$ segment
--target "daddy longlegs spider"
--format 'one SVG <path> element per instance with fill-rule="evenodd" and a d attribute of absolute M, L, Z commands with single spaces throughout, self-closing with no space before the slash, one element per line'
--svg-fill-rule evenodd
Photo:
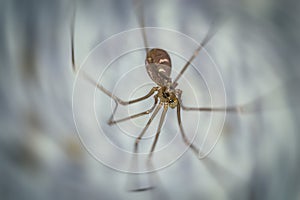
<path fill-rule="evenodd" d="M 189 107 L 184 105 L 181 98 L 183 91 L 177 88 L 179 80 L 192 62 L 206 45 L 210 41 L 217 31 L 216 29 L 217 25 L 215 24 L 210 26 L 209 30 L 197 49 L 195 49 L 191 56 L 182 68 L 177 76 L 172 80 L 171 76 L 172 64 L 169 54 L 164 50 L 160 48 L 155 48 L 149 49 L 147 34 L 144 28 L 145 28 L 143 12 L 142 8 L 140 8 L 140 17 L 137 15 L 145 48 L 146 55 L 145 64 L 147 73 L 153 82 L 158 85 L 154 87 L 145 95 L 138 98 L 126 101 L 113 94 L 112 92 L 108 90 L 102 85 L 98 83 L 87 74 L 83 72 L 80 72 L 83 77 L 92 84 L 109 97 L 115 102 L 115 106 L 107 124 L 112 125 L 146 115 L 152 114 L 141 132 L 135 140 L 134 145 L 134 153 L 138 153 L 138 149 L 139 143 L 153 120 L 162 108 L 162 111 L 156 133 L 148 157 L 148 164 L 151 165 L 151 159 L 161 132 L 162 126 L 165 120 L 166 114 L 169 108 L 177 110 L 177 121 L 183 142 L 200 158 L 204 158 L 202 153 L 186 136 L 182 123 L 181 114 L 181 110 L 188 111 L 217 112 L 242 112 L 246 108 L 243 106 L 221 107 Z M 119 119 L 113 119 L 119 105 L 125 106 L 137 103 L 149 98 L 154 97 L 154 102 L 151 108 L 145 111 Z M 74 73 L 77 73 L 78 69 L 75 61 L 74 44 L 75 11 L 74 11 L 71 24 L 71 49 L 72 69 Z M 136 189 L 135 191 L 143 191 L 147 189 Z"/>

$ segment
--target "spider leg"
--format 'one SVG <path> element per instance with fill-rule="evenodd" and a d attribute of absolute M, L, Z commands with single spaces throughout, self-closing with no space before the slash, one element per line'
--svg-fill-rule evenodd
<path fill-rule="evenodd" d="M 219 107 L 190 107 L 183 105 L 183 103 L 181 97 L 182 93 L 180 92 L 178 95 L 178 99 L 181 105 L 181 108 L 186 111 L 196 111 L 213 112 L 235 112 L 239 113 L 244 112 L 245 108 L 245 106 L 237 106 Z"/>
<path fill-rule="evenodd" d="M 146 33 L 145 28 L 144 11 L 144 4 L 141 2 L 144 0 L 134 0 L 134 5 L 136 5 L 136 14 L 140 28 L 141 28 L 142 35 L 145 48 L 146 54 L 148 53 L 149 47 Z"/>
<path fill-rule="evenodd" d="M 195 153 L 197 157 L 200 157 L 201 153 L 202 154 L 197 147 L 190 142 L 185 133 L 182 125 L 181 116 L 181 108 L 180 103 L 178 103 L 177 108 L 177 117 L 180 130 L 180 132 L 182 136 L 184 143 L 191 148 L 194 153 Z"/>
<path fill-rule="evenodd" d="M 115 113 L 117 106 L 115 108 L 108 122 L 109 125 L 111 125 L 121 122 L 131 119 L 137 118 L 141 116 L 149 114 L 153 111 L 156 106 L 158 102 L 158 97 L 156 96 L 154 96 L 154 101 L 155 99 L 153 106 L 149 109 L 143 112 L 138 113 L 121 119 L 113 120 L 113 117 Z"/>
<path fill-rule="evenodd" d="M 155 109 L 152 114 L 150 118 L 142 131 L 136 139 L 135 141 L 134 148 L 134 152 L 131 163 L 131 168 L 134 169 L 135 169 L 134 166 L 136 166 L 137 168 L 138 160 L 138 154 L 137 156 L 138 150 L 138 145 L 141 139 L 150 125 L 153 120 L 154 119 L 161 108 L 162 106 L 161 102 Z M 150 190 L 155 188 L 153 187 L 151 183 L 150 186 L 139 186 L 142 184 L 137 184 L 139 185 L 138 187 L 133 189 L 129 189 L 129 191 L 134 192 L 138 192 Z M 137 176 L 136 182 L 140 182 L 141 181 Z"/>
<path fill-rule="evenodd" d="M 126 101 L 125 101 L 121 99 L 115 95 L 113 94 L 95 81 L 89 76 L 86 73 L 82 72 L 81 72 L 82 74 L 85 78 L 87 80 L 94 85 L 100 90 L 113 99 L 117 104 L 126 105 L 127 105 L 139 102 L 144 100 L 152 96 L 159 88 L 160 87 L 153 87 L 147 94 L 143 96 L 132 100 Z"/>
<path fill-rule="evenodd" d="M 138 145 L 141 139 L 150 125 L 153 120 L 161 108 L 162 106 L 161 102 L 156 108 L 148 121 L 146 125 L 138 137 L 136 138 L 135 143 L 134 149 L 134 153 L 137 153 L 138 149 Z"/>
<path fill-rule="evenodd" d="M 218 29 L 219 25 L 220 22 L 218 20 L 214 20 L 209 29 L 204 38 L 197 49 L 195 50 L 193 54 L 183 67 L 180 72 L 174 80 L 172 86 L 174 89 L 177 85 L 177 82 L 180 78 L 191 63 L 197 56 L 199 53 L 212 38 L 216 33 Z"/>
<path fill-rule="evenodd" d="M 181 122 L 180 105 L 181 104 L 178 104 L 177 111 L 178 122 L 180 127 L 180 129 L 184 142 L 188 145 L 190 145 L 190 147 L 196 155 L 198 158 L 203 160 L 203 162 L 201 162 L 209 172 L 213 176 L 218 180 L 221 182 L 222 181 L 227 180 L 223 177 L 229 178 L 228 177 L 232 178 L 236 178 L 237 180 L 242 181 L 239 177 L 230 170 L 213 159 L 206 156 L 200 156 L 204 154 L 188 140 L 184 132 L 183 127 Z"/>
<path fill-rule="evenodd" d="M 151 148 L 149 155 L 148 160 L 151 160 L 151 158 L 157 143 L 161 130 L 164 120 L 165 122 L 165 118 L 168 108 L 168 104 L 164 104 L 163 112 L 162 112 L 158 127 L 155 137 L 154 141 Z"/>
<path fill-rule="evenodd" d="M 182 104 L 182 109 L 188 111 L 198 111 L 215 112 L 239 112 L 237 113 L 243 112 L 243 108 L 242 106 L 238 106 L 222 107 L 187 107 L 183 105 Z"/>
<path fill-rule="evenodd" d="M 115 101 L 115 107 L 111 116 L 108 122 L 110 124 L 115 123 L 117 123 L 113 121 L 113 117 L 116 112 L 117 108 L 119 104 L 123 105 L 127 105 L 139 102 L 146 99 L 150 97 L 154 94 L 154 92 L 158 90 L 158 87 L 154 87 L 145 95 L 139 98 L 133 99 L 134 100 L 125 101 L 121 99 L 105 88 L 100 84 L 99 84 L 94 80 L 86 73 L 82 70 L 81 74 L 84 78 L 92 84 L 96 86 L 97 88 Z M 74 38 L 75 20 L 75 8 L 72 16 L 71 27 L 70 26 L 71 32 L 71 52 L 72 68 L 74 73 L 77 73 L 78 69 L 78 68 L 75 61 L 74 42 Z M 155 106 L 153 108 L 144 112 L 131 117 L 132 118 L 138 117 L 142 115 L 147 114 L 151 112 Z M 156 105 L 157 101 L 156 99 L 155 101 L 155 105 Z M 121 120 L 125 122 L 126 119 Z"/>
<path fill-rule="evenodd" d="M 134 100 L 125 101 L 121 99 L 105 88 L 100 84 L 99 84 L 94 80 L 86 73 L 83 71 L 81 73 L 84 78 L 97 87 L 97 88 L 110 97 L 117 103 L 121 104 L 122 105 L 126 105 L 138 102 L 150 97 L 154 92 L 158 90 L 158 87 L 153 87 L 148 94 L 139 98 L 133 99 Z M 74 73 L 77 73 L 78 69 L 78 68 L 75 61 L 74 42 L 74 38 L 75 20 L 75 9 L 72 18 L 70 30 L 71 28 L 71 52 L 72 68 Z"/>
<path fill-rule="evenodd" d="M 160 118 L 159 124 L 157 130 L 153 144 L 152 144 L 150 152 L 148 158 L 147 164 L 148 170 L 152 170 L 150 169 L 153 168 L 152 162 L 151 161 L 152 155 L 156 146 L 161 130 L 164 120 L 165 122 L 165 118 L 168 108 L 168 104 L 164 104 L 164 108 Z M 154 189 L 154 186 L 152 186 L 154 181 L 153 179 L 157 180 L 158 182 L 159 178 L 158 177 L 154 177 L 154 174 L 148 174 L 149 178 L 150 186 L 137 188 L 138 189 L 129 190 L 135 192 L 145 191 L 149 190 Z M 142 136 L 146 130 L 157 113 L 160 109 L 162 105 L 161 102 L 158 107 L 156 109 L 157 112 L 152 115 L 153 117 L 150 118 L 146 126 L 143 131 L 137 139 L 135 145 L 136 143 L 135 149 L 135 153 L 137 153 L 137 146 Z M 136 162 L 138 161 L 136 160 L 135 160 Z"/>

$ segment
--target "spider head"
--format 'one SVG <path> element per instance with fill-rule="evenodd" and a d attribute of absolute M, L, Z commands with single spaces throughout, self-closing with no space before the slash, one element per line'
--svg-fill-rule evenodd
<path fill-rule="evenodd" d="M 177 107 L 178 103 L 178 101 L 176 97 L 174 98 L 170 98 L 169 103 L 170 108 L 172 108 L 172 109 Z"/>
<path fill-rule="evenodd" d="M 160 98 L 161 102 L 162 102 L 169 105 L 169 107 L 173 109 L 173 108 L 177 107 L 178 103 L 178 99 L 174 91 L 169 88 L 165 86 L 164 86 L 160 88 L 158 92 L 158 97 Z"/>
<path fill-rule="evenodd" d="M 173 109 L 176 107 L 177 107 L 178 103 L 178 100 L 174 93 L 171 93 L 170 97 L 169 98 L 169 107 Z"/>

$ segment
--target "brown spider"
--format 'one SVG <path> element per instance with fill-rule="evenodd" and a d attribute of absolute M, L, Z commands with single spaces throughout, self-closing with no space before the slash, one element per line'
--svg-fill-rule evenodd
<path fill-rule="evenodd" d="M 149 154 L 149 160 L 150 160 L 158 140 L 165 117 L 169 107 L 172 109 L 177 108 L 177 118 L 181 133 L 184 143 L 190 147 L 198 157 L 202 154 L 197 147 L 188 140 L 184 131 L 181 120 L 181 109 L 189 111 L 223 111 L 237 112 L 241 110 L 242 106 L 214 108 L 210 107 L 188 107 L 183 105 L 181 98 L 182 91 L 176 88 L 178 84 L 177 82 L 191 63 L 196 57 L 201 50 L 214 34 L 216 30 L 210 29 L 199 47 L 195 50 L 193 54 L 177 76 L 173 82 L 170 76 L 172 67 L 170 55 L 165 50 L 158 48 L 148 49 L 148 44 L 145 31 L 142 29 L 144 43 L 146 47 L 146 56 L 145 63 L 147 72 L 150 77 L 158 86 L 152 88 L 148 94 L 139 98 L 127 101 L 121 99 L 96 82 L 89 76 L 82 71 L 82 75 L 90 82 L 107 95 L 114 100 L 116 105 L 111 116 L 108 121 L 108 124 L 111 125 L 152 113 L 150 118 L 140 134 L 135 140 L 134 151 L 136 154 L 138 151 L 138 145 L 143 136 L 153 120 L 163 106 L 163 111 L 161 115 L 154 141 Z M 133 104 L 144 100 L 154 95 L 154 105 L 148 110 L 120 119 L 115 120 L 114 115 L 119 104 L 124 105 Z M 75 63 L 74 46 L 74 16 L 71 29 L 71 50 L 73 71 L 76 72 L 77 68 Z M 142 27 L 144 27 L 143 22 L 140 22 Z"/>
<path fill-rule="evenodd" d="M 139 98 L 127 101 L 123 100 L 108 90 L 102 85 L 93 80 L 89 75 L 82 71 L 80 73 L 85 79 L 97 87 L 101 91 L 111 98 L 115 102 L 115 106 L 111 115 L 107 123 L 111 125 L 145 115 L 152 114 L 141 132 L 135 140 L 134 145 L 134 154 L 138 153 L 138 147 L 140 142 L 153 120 L 161 109 L 163 109 L 160 118 L 156 133 L 148 157 L 147 167 L 151 166 L 151 159 L 161 132 L 162 126 L 165 120 L 166 114 L 169 108 L 173 109 L 177 108 L 177 119 L 181 135 L 184 142 L 201 160 L 208 155 L 203 154 L 187 137 L 182 124 L 181 115 L 181 110 L 190 111 L 219 112 L 238 112 L 245 111 L 248 105 L 228 107 L 188 107 L 184 105 L 181 99 L 182 91 L 177 88 L 178 81 L 199 53 L 215 34 L 217 25 L 211 25 L 209 30 L 197 49 L 195 49 L 192 55 L 182 68 L 177 76 L 172 80 L 171 76 L 172 64 L 170 56 L 165 50 L 158 48 L 149 49 L 148 46 L 147 35 L 145 30 L 143 13 L 140 13 L 140 17 L 138 16 L 140 26 L 146 54 L 145 64 L 146 70 L 149 76 L 157 85 L 150 90 L 147 94 Z M 119 119 L 114 119 L 114 116 L 120 104 L 124 106 L 140 102 L 154 96 L 154 102 L 151 108 L 145 111 Z M 78 69 L 75 62 L 74 43 L 74 35 L 75 11 L 71 23 L 71 48 L 72 68 L 74 73 L 76 73 Z M 142 188 L 131 190 L 132 191 L 143 191 L 153 188 L 151 187 Z M 141 8 L 139 11 L 143 12 Z"/>
<path fill-rule="evenodd" d="M 177 88 L 178 81 L 194 59 L 195 59 L 198 54 L 210 40 L 216 32 L 216 25 L 212 25 L 198 48 L 195 50 L 190 58 L 182 68 L 178 75 L 172 80 L 171 75 L 172 65 L 170 56 L 165 50 L 158 48 L 149 49 L 144 23 L 143 13 L 138 17 L 146 53 L 145 66 L 149 76 L 157 85 L 150 90 L 147 94 L 139 98 L 127 101 L 123 100 L 93 80 L 90 76 L 83 72 L 81 72 L 85 79 L 96 86 L 101 91 L 111 98 L 116 103 L 111 116 L 108 121 L 109 126 L 118 123 L 152 113 L 144 128 L 135 140 L 134 147 L 134 153 L 138 153 L 138 145 L 153 120 L 161 109 L 163 109 L 155 136 L 148 158 L 149 164 L 156 146 L 166 114 L 169 108 L 173 109 L 177 108 L 177 119 L 179 126 L 181 135 L 184 142 L 196 155 L 202 158 L 203 153 L 193 144 L 190 141 L 187 137 L 183 128 L 181 118 L 181 110 L 192 111 L 221 112 L 239 112 L 244 110 L 245 106 L 223 107 L 188 107 L 184 105 L 181 99 L 182 91 Z M 124 106 L 142 101 L 151 97 L 152 95 L 154 98 L 154 103 L 150 109 L 121 119 L 113 119 L 119 105 L 120 104 Z M 74 35 L 75 13 L 74 11 L 71 26 L 71 53 L 73 72 L 76 73 L 78 68 L 76 67 L 74 49 Z M 135 191 L 140 191 L 145 189 L 139 189 Z M 139 10 L 143 12 L 142 9 Z"/>

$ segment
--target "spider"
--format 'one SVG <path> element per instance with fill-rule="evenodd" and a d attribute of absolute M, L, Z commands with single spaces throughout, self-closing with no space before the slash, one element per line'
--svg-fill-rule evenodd
<path fill-rule="evenodd" d="M 161 109 L 162 111 L 156 133 L 148 157 L 148 161 L 150 162 L 162 129 L 168 109 L 176 109 L 177 113 L 177 120 L 183 142 L 200 158 L 203 153 L 190 141 L 186 135 L 182 124 L 181 113 L 182 110 L 189 111 L 220 112 L 241 112 L 244 108 L 243 106 L 223 107 L 189 107 L 184 105 L 181 98 L 183 91 L 177 88 L 179 80 L 199 53 L 217 32 L 216 25 L 211 25 L 206 35 L 198 47 L 198 48 L 193 51 L 191 56 L 174 79 L 171 78 L 172 64 L 170 56 L 164 49 L 158 48 L 154 48 L 150 49 L 148 43 L 146 30 L 145 32 L 144 17 L 142 13 L 138 18 L 146 54 L 145 63 L 145 67 L 148 74 L 151 79 L 156 85 L 148 93 L 141 97 L 127 101 L 120 98 L 107 89 L 102 85 L 93 80 L 88 74 L 81 72 L 81 75 L 88 81 L 109 97 L 115 102 L 115 106 L 107 123 L 113 125 L 128 120 L 151 114 L 151 115 L 141 132 L 135 140 L 134 145 L 134 153 L 138 153 L 138 147 L 140 142 L 150 125 Z M 137 103 L 149 98 L 154 97 L 154 102 L 151 108 L 145 111 L 119 119 L 115 119 L 114 116 L 119 105 L 125 106 Z M 75 61 L 74 44 L 74 35 L 75 13 L 74 11 L 71 24 L 71 49 L 72 69 L 75 74 L 78 69 Z M 140 12 L 144 12 L 141 8 Z"/>

